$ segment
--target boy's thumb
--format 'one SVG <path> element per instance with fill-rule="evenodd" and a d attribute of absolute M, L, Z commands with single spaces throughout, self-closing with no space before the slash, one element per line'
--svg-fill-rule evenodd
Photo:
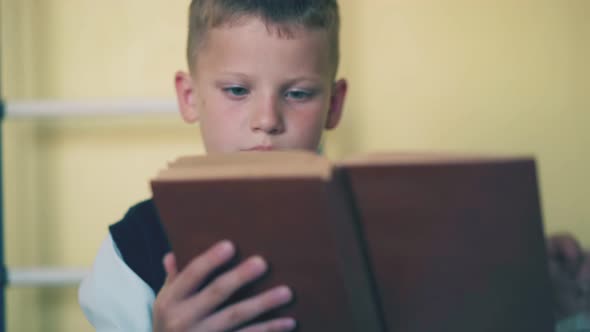
<path fill-rule="evenodd" d="M 163 261 L 163 263 L 165 271 L 167 276 L 166 279 L 166 283 L 168 283 L 174 280 L 175 279 L 178 272 L 177 269 L 176 261 L 175 257 L 173 253 L 168 253 L 164 256 Z"/>

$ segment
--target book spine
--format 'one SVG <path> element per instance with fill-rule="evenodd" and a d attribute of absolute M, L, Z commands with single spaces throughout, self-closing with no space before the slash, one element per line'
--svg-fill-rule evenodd
<path fill-rule="evenodd" d="M 342 270 L 344 281 L 348 286 L 347 290 L 353 317 L 356 324 L 356 331 L 371 332 L 384 332 L 388 331 L 385 324 L 385 320 L 369 254 L 365 236 L 354 196 L 353 189 L 349 182 L 348 176 L 344 169 L 335 168 L 332 180 L 329 184 L 330 195 L 333 226 L 336 238 L 335 242 L 339 246 Z"/>

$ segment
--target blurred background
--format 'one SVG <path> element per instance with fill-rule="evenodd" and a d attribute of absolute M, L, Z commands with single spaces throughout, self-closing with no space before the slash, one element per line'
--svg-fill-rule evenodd
<path fill-rule="evenodd" d="M 546 232 L 570 231 L 578 236 L 586 245 L 590 245 L 590 79 L 590 0 L 340 0 L 343 24 L 341 76 L 348 77 L 351 89 L 342 126 L 328 135 L 325 150 L 334 159 L 361 151 L 390 150 L 482 152 L 535 155 L 538 162 Z M 185 125 L 176 115 L 125 116 L 49 119 L 9 119 L 4 122 L 3 141 L 5 240 L 7 266 L 89 266 L 110 225 L 121 218 L 129 206 L 149 196 L 148 180 L 167 162 L 180 154 L 202 153 L 197 126 Z M 113 98 L 173 98 L 173 73 L 186 67 L 184 59 L 188 0 L 0 0 L 2 95 L 8 101 L 39 99 L 77 100 Z M 77 289 L 73 288 L 9 288 L 7 300 L 8 331 L 92 331 L 77 304 Z"/>

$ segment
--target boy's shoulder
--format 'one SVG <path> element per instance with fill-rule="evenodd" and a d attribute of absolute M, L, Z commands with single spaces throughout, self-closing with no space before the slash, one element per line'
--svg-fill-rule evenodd
<path fill-rule="evenodd" d="M 145 282 L 151 287 L 155 294 L 159 292 L 165 280 L 165 272 L 163 268 L 162 262 L 164 255 L 170 251 L 170 247 L 160 221 L 158 213 L 153 200 L 149 199 L 141 202 L 131 207 L 122 219 L 109 227 L 110 234 L 123 260 L 133 272 L 134 272 Z"/>

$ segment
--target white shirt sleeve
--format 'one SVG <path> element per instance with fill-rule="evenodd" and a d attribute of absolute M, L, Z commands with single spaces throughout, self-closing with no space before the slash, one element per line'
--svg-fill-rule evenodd
<path fill-rule="evenodd" d="M 579 332 L 590 331 L 590 313 L 580 313 L 578 314 L 558 322 L 556 332 Z"/>
<path fill-rule="evenodd" d="M 152 308 L 155 297 L 153 290 L 137 275 L 127 266 L 109 234 L 101 246 L 90 273 L 81 283 L 78 294 L 80 305 L 90 323 L 94 326 L 97 332 L 110 332 L 121 331 L 148 332 L 152 331 Z"/>

